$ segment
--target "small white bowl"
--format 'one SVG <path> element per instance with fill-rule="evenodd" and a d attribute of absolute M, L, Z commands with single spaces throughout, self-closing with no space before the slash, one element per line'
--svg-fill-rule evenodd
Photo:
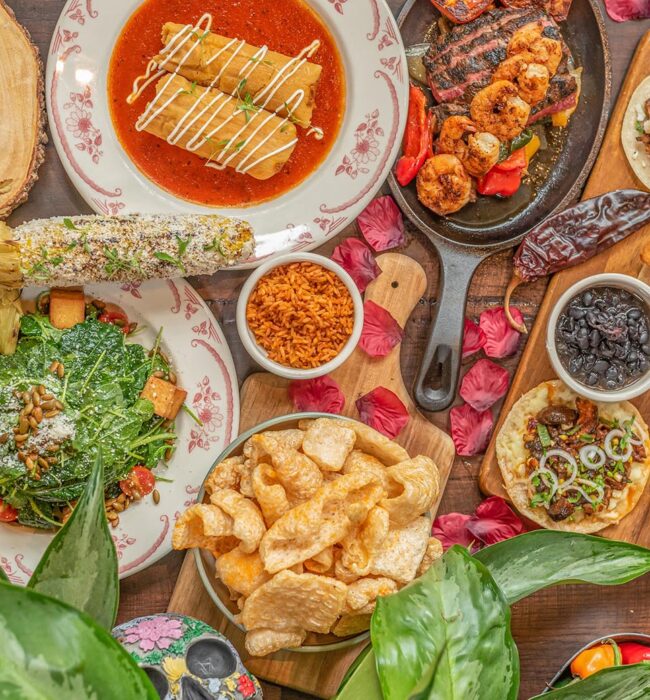
<path fill-rule="evenodd" d="M 608 287 L 622 289 L 633 294 L 639 298 L 646 304 L 646 308 L 650 311 L 650 286 L 634 277 L 622 274 L 612 273 L 605 273 L 588 277 L 576 283 L 564 292 L 555 305 L 548 320 L 546 340 L 546 347 L 552 365 L 559 378 L 575 392 L 594 401 L 611 402 L 630 400 L 644 393 L 650 389 L 650 370 L 644 375 L 631 384 L 621 389 L 611 391 L 587 386 L 577 381 L 563 366 L 557 352 L 555 342 L 556 328 L 559 316 L 573 297 L 592 287 Z"/>
<path fill-rule="evenodd" d="M 270 261 L 259 266 L 250 276 L 244 285 L 239 296 L 236 311 L 236 322 L 239 335 L 244 347 L 253 359 L 265 369 L 274 374 L 289 379 L 312 379 L 330 373 L 341 365 L 352 353 L 360 338 L 363 325 L 363 300 L 356 285 L 348 273 L 339 265 L 330 259 L 320 255 L 308 253 L 292 253 L 277 257 Z M 270 360 L 265 350 L 257 343 L 253 334 L 250 330 L 246 318 L 246 310 L 249 298 L 258 281 L 272 269 L 295 262 L 311 262 L 334 272 L 344 284 L 351 296 L 354 308 L 354 320 L 351 336 L 336 357 L 319 367 L 306 369 L 294 368 Z"/>

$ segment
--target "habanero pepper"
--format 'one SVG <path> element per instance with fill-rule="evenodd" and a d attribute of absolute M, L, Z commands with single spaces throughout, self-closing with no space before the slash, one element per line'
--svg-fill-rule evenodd
<path fill-rule="evenodd" d="M 643 644 L 631 642 L 624 642 L 618 645 L 621 651 L 622 663 L 625 665 L 635 664 L 645 661 L 650 661 L 650 647 Z"/>
<path fill-rule="evenodd" d="M 583 679 L 594 674 L 603 669 L 621 665 L 621 653 L 618 646 L 615 642 L 611 641 L 610 642 L 592 647 L 583 651 L 572 661 L 570 669 L 573 676 Z"/>
<path fill-rule="evenodd" d="M 419 87 L 410 85 L 409 106 L 406 130 L 403 145 L 403 154 L 397 163 L 396 172 L 396 178 L 401 186 L 406 186 L 415 178 L 427 159 L 433 156 L 431 127 L 432 123 L 432 116 L 427 107 L 427 99 L 424 93 Z"/>

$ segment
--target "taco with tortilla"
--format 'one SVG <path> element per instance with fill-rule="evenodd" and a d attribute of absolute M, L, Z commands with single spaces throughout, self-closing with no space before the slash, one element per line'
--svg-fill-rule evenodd
<path fill-rule="evenodd" d="M 622 143 L 629 162 L 636 175 L 645 187 L 650 189 L 650 75 L 641 82 L 632 95 L 623 120 L 622 131 Z"/>
<path fill-rule="evenodd" d="M 542 383 L 522 396 L 513 406 L 497 437 L 496 454 L 506 489 L 513 503 L 522 514 L 545 528 L 584 533 L 592 533 L 617 523 L 635 507 L 646 485 L 650 471 L 650 439 L 647 425 L 636 408 L 629 402 L 595 403 L 576 394 L 558 380 Z"/>

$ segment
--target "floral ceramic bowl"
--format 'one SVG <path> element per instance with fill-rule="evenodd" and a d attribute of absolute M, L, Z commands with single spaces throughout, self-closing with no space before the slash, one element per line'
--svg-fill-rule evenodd
<path fill-rule="evenodd" d="M 115 628 L 112 634 L 126 649 L 147 674 L 162 700 L 180 700 L 184 698 L 194 698 L 222 700 L 261 700 L 262 692 L 257 680 L 247 672 L 233 645 L 221 634 L 206 624 L 196 619 L 176 614 L 159 614 L 134 619 Z"/>

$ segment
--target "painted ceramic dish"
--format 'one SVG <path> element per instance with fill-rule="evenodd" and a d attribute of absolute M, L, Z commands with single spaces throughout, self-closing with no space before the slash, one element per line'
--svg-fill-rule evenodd
<path fill-rule="evenodd" d="M 150 678 L 161 700 L 180 700 L 185 697 L 221 700 L 261 700 L 262 692 L 257 680 L 246 671 L 233 645 L 220 633 L 199 620 L 175 614 L 160 614 L 136 618 L 114 628 L 112 634 L 125 648 Z"/>
<path fill-rule="evenodd" d="M 293 0 L 282 7 L 290 27 L 300 5 L 313 20 L 311 34 L 320 40 L 326 57 L 313 115 L 315 127 L 320 120 L 328 132 L 322 141 L 300 136 L 288 162 L 290 167 L 267 179 L 256 179 L 247 170 L 272 140 L 278 140 L 271 153 L 292 147 L 291 135 L 308 122 L 287 97 L 289 121 L 281 103 L 268 118 L 281 120 L 264 144 L 250 125 L 259 119 L 257 107 L 237 116 L 247 138 L 217 138 L 215 155 L 205 149 L 199 154 L 165 141 L 164 124 L 146 126 L 161 132 L 130 134 L 123 118 L 128 109 L 111 110 L 109 93 L 121 99 L 129 86 L 119 61 L 134 43 L 128 26 L 131 17 L 141 18 L 146 57 L 160 48 L 161 22 L 195 26 L 207 8 L 174 0 L 95 0 L 68 0 L 54 32 L 47 68 L 47 104 L 54 141 L 65 168 L 78 190 L 95 211 L 110 214 L 130 212 L 194 212 L 227 208 L 229 213 L 249 220 L 259 240 L 256 261 L 273 253 L 313 248 L 340 231 L 366 206 L 385 178 L 399 147 L 406 117 L 408 81 L 404 51 L 392 14 L 383 1 Z M 228 2 L 212 8 L 214 25 L 227 37 L 241 37 L 259 50 L 251 56 L 254 66 L 275 61 L 273 50 L 261 55 L 263 41 L 286 56 L 299 54 L 308 37 L 303 31 L 278 39 L 261 19 L 243 36 L 245 29 L 237 14 L 240 3 Z M 162 176 L 145 162 L 147 145 L 179 160 L 175 169 Z M 202 186 L 188 189 L 174 178 L 181 165 L 191 177 L 206 176 Z M 179 73 L 173 77 L 189 81 L 182 98 L 189 101 L 208 87 Z M 240 83 L 230 88 L 243 103 L 248 102 Z M 152 96 L 148 94 L 134 112 L 140 114 Z M 134 66 L 128 73 L 132 81 L 144 66 Z M 203 167 L 207 160 L 209 165 L 235 165 L 222 170 Z M 226 120 L 214 112 L 215 126 Z M 309 83 L 296 85 L 298 90 L 309 90 Z M 261 166 L 257 174 L 262 178 L 268 175 Z M 208 41 L 219 41 L 213 32 Z"/>
<path fill-rule="evenodd" d="M 159 329 L 163 328 L 161 347 L 177 371 L 179 382 L 189 393 L 185 404 L 201 419 L 201 426 L 183 411 L 176 420 L 177 449 L 168 466 L 161 465 L 153 472 L 164 479 L 155 483 L 161 498 L 157 506 L 152 499 L 146 499 L 123 512 L 117 527 L 112 531 L 118 555 L 121 576 L 125 577 L 145 568 L 169 552 L 171 548 L 171 533 L 176 516 L 195 499 L 204 478 L 215 458 L 231 440 L 237 431 L 239 412 L 236 375 L 228 347 L 216 321 L 196 291 L 184 279 L 118 286 L 106 284 L 86 285 L 87 296 L 116 303 L 143 330 L 131 339 L 152 348 Z M 0 529 L 0 564 L 13 583 L 25 584 L 52 537 L 52 532 L 8 525 Z M 39 289 L 30 289 L 25 299 L 35 298 Z"/>

